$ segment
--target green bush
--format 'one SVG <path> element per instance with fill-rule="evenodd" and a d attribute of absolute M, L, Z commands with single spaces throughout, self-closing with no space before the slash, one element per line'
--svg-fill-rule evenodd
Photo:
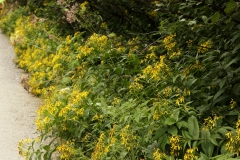
<path fill-rule="evenodd" d="M 229 2 L 221 1 L 191 2 L 152 1 L 147 4 L 141 1 L 112 1 L 108 3 L 104 1 L 93 3 L 93 1 L 64 1 L 41 3 L 39 10 L 33 11 L 37 2 L 34 1 L 28 5 L 35 14 L 20 16 L 17 11 L 13 13 L 17 18 L 9 16 L 2 20 L 1 25 L 10 35 L 18 57 L 17 64 L 31 74 L 29 81 L 31 93 L 44 97 L 44 103 L 38 111 L 38 116 L 36 124 L 41 136 L 34 140 L 24 140 L 19 143 L 20 153 L 28 159 L 50 159 L 54 152 L 58 152 L 61 159 L 150 159 L 159 160 L 182 159 L 186 160 L 199 159 L 238 159 L 240 142 L 239 137 L 240 132 L 239 127 L 239 61 L 239 28 L 236 16 L 238 10 L 236 1 L 230 0 Z M 50 15 L 53 11 L 51 7 L 61 12 L 55 15 Z M 128 21 L 116 23 L 119 16 Z M 61 14 L 65 16 L 65 21 L 59 19 Z M 6 27 L 7 22 L 11 22 L 11 27 Z M 68 26 L 65 34 L 62 27 Z M 150 22 L 157 24 L 154 28 Z M 141 14 L 141 19 L 135 17 Z M 108 13 L 114 16 L 109 17 Z"/>

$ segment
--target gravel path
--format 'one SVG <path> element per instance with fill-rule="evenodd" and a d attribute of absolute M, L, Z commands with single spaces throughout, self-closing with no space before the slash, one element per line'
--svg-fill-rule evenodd
<path fill-rule="evenodd" d="M 34 123 L 34 120 L 36 116 L 36 112 L 41 102 L 41 100 L 33 96 L 23 89 L 22 85 L 20 83 L 20 77 L 23 73 L 21 70 L 17 69 L 13 62 L 15 55 L 13 50 L 7 37 L 0 32 L 0 160 L 20 160 L 25 159 L 19 156 L 17 147 L 20 140 L 26 138 L 31 138 L 36 137 L 36 131 Z"/>

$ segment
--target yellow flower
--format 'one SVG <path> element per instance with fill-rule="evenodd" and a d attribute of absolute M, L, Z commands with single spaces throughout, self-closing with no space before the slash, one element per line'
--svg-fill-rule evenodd
<path fill-rule="evenodd" d="M 220 115 L 219 117 L 215 115 L 213 118 L 210 116 L 208 118 L 204 119 L 204 125 L 205 125 L 204 129 L 211 130 L 216 124 L 217 120 L 222 118 Z"/>
<path fill-rule="evenodd" d="M 198 52 L 200 53 L 204 53 L 209 50 L 212 46 L 213 43 L 209 40 L 201 44 L 200 45 L 198 48 Z"/>
<path fill-rule="evenodd" d="M 198 158 L 199 157 L 194 155 L 195 150 L 197 150 L 197 147 L 193 148 L 191 148 L 187 149 L 186 153 L 184 155 L 184 160 L 195 160 L 196 159 L 197 160 Z"/>
<path fill-rule="evenodd" d="M 91 158 L 92 160 L 96 160 L 100 159 L 100 158 L 103 154 L 105 152 L 103 140 L 105 135 L 104 134 L 103 132 L 98 139 L 98 141 L 96 145 L 95 146 L 94 152 L 92 153 Z"/>
<path fill-rule="evenodd" d="M 73 147 L 74 145 L 74 143 L 70 141 L 65 142 L 67 143 L 63 143 L 55 149 L 61 154 L 60 159 L 63 160 L 70 160 L 72 155 L 73 155 L 74 151 Z"/>
<path fill-rule="evenodd" d="M 174 154 L 178 155 L 178 151 L 180 151 L 182 147 L 181 147 L 179 143 L 180 143 L 180 137 L 178 136 L 172 136 L 170 139 L 170 146 L 171 152 L 169 152 L 173 155 Z"/>
<path fill-rule="evenodd" d="M 170 35 L 164 38 L 163 43 L 164 47 L 169 51 L 173 49 L 176 45 L 177 44 L 175 40 L 174 41 L 174 37 L 177 35 L 175 34 L 171 34 L 173 35 Z"/>
<path fill-rule="evenodd" d="M 84 12 L 86 11 L 86 5 L 89 3 L 86 1 L 80 5 L 81 11 Z"/>
<path fill-rule="evenodd" d="M 235 108 L 236 104 L 237 106 L 236 100 L 235 102 L 232 98 L 230 102 L 230 107 L 231 109 Z"/>
<path fill-rule="evenodd" d="M 155 150 L 153 154 L 154 160 L 163 160 L 166 156 L 166 154 L 164 153 L 159 153 L 159 148 L 155 149 Z"/>

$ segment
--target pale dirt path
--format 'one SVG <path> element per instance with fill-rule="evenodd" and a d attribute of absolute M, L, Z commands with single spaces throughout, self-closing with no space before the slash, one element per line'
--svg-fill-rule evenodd
<path fill-rule="evenodd" d="M 39 106 L 40 106 L 41 100 L 33 96 L 23 89 L 20 83 L 20 77 L 23 72 L 15 67 L 13 60 L 15 56 L 13 49 L 10 44 L 9 40 L 0 32 L 0 160 L 22 160 L 23 158 L 19 156 L 17 147 L 19 140 L 26 138 L 33 138 L 37 136 L 35 127 L 34 122 L 36 116 L 36 112 Z"/>

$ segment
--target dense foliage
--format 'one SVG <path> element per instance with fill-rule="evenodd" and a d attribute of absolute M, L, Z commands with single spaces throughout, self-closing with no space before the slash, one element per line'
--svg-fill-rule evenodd
<path fill-rule="evenodd" d="M 239 49 L 240 35 L 239 2 L 219 0 L 188 0 L 184 1 L 174 0 L 151 0 L 147 1 L 139 0 L 102 0 L 94 1 L 68 0 L 30 1 L 20 0 L 22 7 L 2 18 L 0 25 L 3 31 L 9 36 L 18 57 L 16 64 L 30 74 L 28 83 L 30 92 L 43 98 L 45 102 L 38 111 L 38 117 L 36 123 L 40 136 L 33 140 L 26 139 L 19 142 L 19 152 L 28 159 L 48 159 L 56 152 L 60 159 L 112 159 L 148 159 L 161 160 L 180 159 L 189 160 L 198 159 L 202 160 L 213 159 L 219 160 L 232 159 L 239 159 L 240 147 L 240 121 L 239 117 L 240 91 L 240 58 Z"/>

